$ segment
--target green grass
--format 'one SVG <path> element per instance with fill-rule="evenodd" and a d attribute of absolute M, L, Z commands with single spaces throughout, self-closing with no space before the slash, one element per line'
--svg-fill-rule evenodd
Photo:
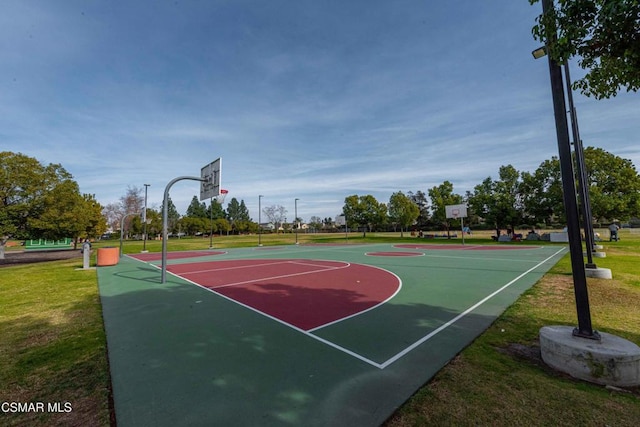
<path fill-rule="evenodd" d="M 568 254 L 537 284 L 527 292 L 498 319 L 488 330 L 421 389 L 387 422 L 388 426 L 456 425 L 540 425 L 559 426 L 596 425 L 635 426 L 640 418 L 640 392 L 625 393 L 578 381 L 551 371 L 532 357 L 519 357 L 513 348 L 528 349 L 535 348 L 540 327 L 552 324 L 576 325 L 576 314 Z M 81 259 L 5 267 L 0 270 L 0 402 L 70 402 L 72 412 L 57 414 L 0 414 L 0 425 L 48 426 L 53 425 L 91 426 L 109 425 L 109 379 L 105 340 L 95 271 L 75 270 L 83 264 Z M 598 266 L 612 269 L 614 280 L 589 279 L 589 292 L 593 325 L 598 330 L 615 334 L 640 344 L 640 236 L 623 229 L 621 242 L 604 242 L 607 257 L 595 260 Z M 399 233 L 369 233 L 365 240 L 360 233 L 350 233 L 347 240 L 343 234 L 320 235 L 298 234 L 299 243 L 347 242 L 352 243 L 399 242 Z M 257 246 L 258 236 L 214 237 L 214 248 Z M 168 250 L 196 250 L 209 248 L 209 238 L 170 239 Z M 295 235 L 261 235 L 263 245 L 294 244 Z M 491 243 L 489 231 L 465 238 L 472 243 Z M 124 253 L 141 252 L 142 241 L 128 241 L 124 243 Z M 147 241 L 147 249 L 153 253 L 161 250 L 161 241 Z M 119 246 L 118 240 L 95 242 L 94 247 Z M 436 239 L 424 243 L 460 243 L 460 239 L 447 240 Z M 417 242 L 405 232 L 405 241 Z"/>
<path fill-rule="evenodd" d="M 55 413 L 43 412 L 15 413 L 0 413 L 0 425 L 109 425 L 109 376 L 106 355 L 106 346 L 95 270 L 85 271 L 74 269 L 82 266 L 82 261 L 77 259 L 39 264 L 5 267 L 0 270 L 2 281 L 0 288 L 0 385 L 0 402 L 41 402 L 46 405 L 57 402 L 71 412 Z M 63 406 L 67 401 L 71 407 Z"/>

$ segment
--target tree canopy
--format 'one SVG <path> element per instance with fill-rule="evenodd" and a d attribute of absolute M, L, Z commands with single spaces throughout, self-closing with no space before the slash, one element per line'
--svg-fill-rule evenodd
<path fill-rule="evenodd" d="M 387 206 L 383 203 L 378 202 L 373 195 L 360 196 L 356 195 L 345 197 L 343 212 L 349 225 L 362 227 L 365 237 L 367 229 L 372 230 L 377 226 L 381 226 L 385 223 L 387 216 Z"/>
<path fill-rule="evenodd" d="M 389 201 L 388 208 L 388 214 L 391 222 L 400 226 L 401 228 L 401 238 L 403 235 L 403 230 L 406 230 L 409 226 L 413 225 L 420 214 L 420 210 L 417 204 L 402 192 L 400 191 L 392 194 Z"/>
<path fill-rule="evenodd" d="M 559 63 L 563 63 L 572 57 L 577 55 L 579 66 L 587 71 L 586 75 L 572 84 L 586 96 L 593 96 L 597 99 L 609 98 L 616 95 L 621 88 L 636 92 L 640 87 L 640 2 L 636 0 L 560 0 L 556 2 L 549 0 L 542 0 L 554 5 L 546 14 L 540 14 L 532 31 L 535 39 L 547 45 L 548 54 Z M 532 5 L 540 0 L 529 0 Z"/>
<path fill-rule="evenodd" d="M 9 236 L 20 239 L 49 238 L 47 239 L 94 237 L 103 233 L 107 227 L 101 214 L 102 208 L 93 195 L 81 194 L 78 185 L 70 174 L 59 164 L 42 165 L 38 160 L 22 154 L 5 151 L 0 153 L 0 236 L 4 236 L 3 243 Z"/>

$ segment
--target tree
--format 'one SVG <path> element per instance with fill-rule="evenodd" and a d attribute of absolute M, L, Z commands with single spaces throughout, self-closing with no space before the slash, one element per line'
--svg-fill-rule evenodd
<path fill-rule="evenodd" d="M 363 228 L 363 237 L 366 237 L 367 228 L 371 231 L 374 227 L 383 225 L 386 220 L 386 214 L 387 208 L 384 203 L 380 203 L 371 195 L 361 196 L 353 195 L 345 198 L 345 203 L 343 207 L 343 213 L 345 214 L 347 223 L 352 227 L 355 225 Z"/>
<path fill-rule="evenodd" d="M 529 222 L 533 227 L 538 224 L 545 225 L 551 225 L 553 221 L 565 223 L 565 217 L 562 191 L 562 184 L 559 160 L 555 156 L 550 160 L 545 160 L 533 173 L 525 172 L 521 174 L 521 182 L 520 191 L 522 199 L 524 215 L 525 221 Z"/>
<path fill-rule="evenodd" d="M 44 196 L 63 181 L 72 179 L 71 175 L 60 164 L 51 164 L 44 166 L 34 158 L 29 157 L 22 154 L 5 151 L 0 153 L 0 235 L 22 239 L 37 237 L 29 234 L 28 219 L 37 217 L 43 209 Z"/>
<path fill-rule="evenodd" d="M 70 180 L 65 180 L 46 193 L 43 198 L 42 209 L 38 216 L 28 219 L 29 228 L 33 234 L 52 240 L 60 239 L 66 237 L 73 237 L 76 245 L 80 238 L 86 238 L 95 237 L 106 230 L 106 224 L 101 215 L 101 207 L 92 195 L 81 195 L 77 182 Z"/>
<path fill-rule="evenodd" d="M 507 225 L 509 229 L 514 229 L 516 225 L 521 224 L 523 216 L 523 208 L 522 199 L 520 193 L 520 173 L 511 165 L 499 167 L 499 180 L 494 182 L 494 202 L 498 217 L 504 225 Z"/>
<path fill-rule="evenodd" d="M 125 214 L 129 214 L 141 212 L 144 210 L 144 189 L 136 186 L 128 186 L 125 195 L 120 198 L 120 202 L 122 210 Z"/>
<path fill-rule="evenodd" d="M 210 221 L 206 218 L 189 216 L 185 216 L 180 219 L 180 229 L 188 235 L 195 235 L 201 233 L 208 232 L 210 227 Z"/>
<path fill-rule="evenodd" d="M 181 217 L 172 201 L 170 196 L 166 196 L 168 197 L 167 204 L 167 218 L 168 222 L 167 227 L 169 232 L 174 233 L 178 231 L 180 217 Z"/>
<path fill-rule="evenodd" d="M 205 203 L 200 203 L 197 196 L 193 196 L 193 197 L 187 209 L 185 217 L 196 218 L 209 218 L 209 213 Z"/>
<path fill-rule="evenodd" d="M 499 170 L 499 180 L 495 181 L 490 177 L 486 178 L 481 184 L 477 185 L 468 200 L 469 205 L 474 212 L 486 220 L 486 222 L 492 224 L 498 229 L 505 228 L 512 229 L 517 225 L 521 225 L 524 215 L 524 206 L 520 188 L 519 172 L 511 165 L 501 166 Z"/>
<path fill-rule="evenodd" d="M 97 214 L 94 208 L 100 207 L 91 196 L 81 195 L 71 174 L 58 164 L 42 165 L 38 160 L 19 153 L 5 151 L 0 153 L 0 258 L 4 258 L 4 247 L 10 237 L 21 239 L 45 237 L 55 238 L 66 237 L 77 237 L 83 234 L 99 232 L 101 226 L 100 218 L 90 217 Z"/>
<path fill-rule="evenodd" d="M 232 229 L 234 229 L 238 232 L 246 232 L 248 225 L 244 223 L 251 222 L 248 210 L 243 200 L 239 202 L 236 198 L 232 198 L 227 207 L 227 218 L 231 223 Z M 240 226 L 241 230 L 237 227 Z"/>
<path fill-rule="evenodd" d="M 317 216 L 312 216 L 310 217 L 309 226 L 310 228 L 315 231 L 322 229 L 323 225 L 323 223 L 322 218 L 321 218 Z"/>
<path fill-rule="evenodd" d="M 391 222 L 400 226 L 401 236 L 403 238 L 403 230 L 415 223 L 416 220 L 420 214 L 420 210 L 417 204 L 416 204 L 408 197 L 400 191 L 391 195 L 388 206 L 388 212 Z"/>
<path fill-rule="evenodd" d="M 462 196 L 457 194 L 453 193 L 453 184 L 448 181 L 444 181 L 441 185 L 432 187 L 428 192 L 430 199 L 431 197 L 432 218 L 435 223 L 444 226 L 448 236 L 451 224 L 446 217 L 446 210 L 445 206 L 450 205 L 461 204 L 463 200 Z"/>
<path fill-rule="evenodd" d="M 597 99 L 609 98 L 616 95 L 621 88 L 636 92 L 640 87 L 640 32 L 637 27 L 640 14 L 640 2 L 636 0 L 566 0 L 557 2 L 546 14 L 540 14 L 532 31 L 535 39 L 543 43 L 547 43 L 548 54 L 560 64 L 577 55 L 579 67 L 588 70 L 584 77 L 574 82 L 574 88 L 579 89 L 585 96 L 593 96 Z M 535 4 L 540 0 L 529 0 L 530 4 Z"/>
<path fill-rule="evenodd" d="M 416 193 L 409 191 L 407 195 L 419 208 L 419 215 L 416 221 L 417 228 L 426 228 L 429 224 L 430 220 L 429 207 L 427 196 L 423 191 L 418 190 Z"/>
<path fill-rule="evenodd" d="M 110 229 L 113 230 L 117 230 L 120 226 L 120 220 L 123 214 L 122 209 L 120 203 L 110 203 L 102 208 L 102 214 Z"/>
<path fill-rule="evenodd" d="M 287 211 L 283 206 L 277 205 L 272 205 L 264 208 L 262 210 L 269 222 L 273 223 L 276 229 L 276 231 L 279 230 L 279 225 L 282 224 L 286 217 Z"/>
<path fill-rule="evenodd" d="M 226 215 L 224 210 L 222 207 L 221 203 L 219 203 L 214 200 L 209 206 L 207 210 L 207 217 L 215 220 L 217 219 L 221 219 L 225 218 Z"/>
<path fill-rule="evenodd" d="M 600 148 L 587 147 L 584 151 L 591 205 L 592 217 L 599 221 L 610 222 L 616 220 L 626 220 L 640 215 L 640 177 L 631 161 L 614 155 Z"/>

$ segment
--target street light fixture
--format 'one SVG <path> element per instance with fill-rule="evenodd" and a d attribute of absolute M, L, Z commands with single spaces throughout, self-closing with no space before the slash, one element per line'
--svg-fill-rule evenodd
<path fill-rule="evenodd" d="M 545 45 L 532 51 L 532 54 L 535 59 L 539 59 L 545 56 L 546 56 L 547 53 Z"/>

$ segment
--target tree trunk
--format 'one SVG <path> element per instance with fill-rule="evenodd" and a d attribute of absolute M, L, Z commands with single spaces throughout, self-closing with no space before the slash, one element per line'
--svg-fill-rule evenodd
<path fill-rule="evenodd" d="M 0 259 L 5 259 L 5 247 L 8 240 L 8 238 L 4 238 L 4 237 L 0 239 Z"/>

